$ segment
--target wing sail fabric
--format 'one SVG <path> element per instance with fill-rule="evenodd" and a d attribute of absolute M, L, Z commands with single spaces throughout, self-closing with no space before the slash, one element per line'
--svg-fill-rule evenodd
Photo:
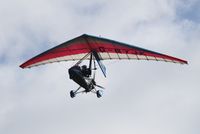
<path fill-rule="evenodd" d="M 98 37 L 87 35 L 85 34 L 78 37 L 64 43 L 44 52 L 38 55 L 27 61 L 21 65 L 19 66 L 22 68 L 28 68 L 45 64 L 56 62 L 64 61 L 79 60 L 83 57 L 89 53 L 93 51 L 96 51 L 100 57 L 100 60 L 124 59 L 148 60 L 152 60 L 170 62 L 182 64 L 187 64 L 187 61 L 174 57 L 163 54 L 148 50 L 138 47 L 115 41 Z"/>

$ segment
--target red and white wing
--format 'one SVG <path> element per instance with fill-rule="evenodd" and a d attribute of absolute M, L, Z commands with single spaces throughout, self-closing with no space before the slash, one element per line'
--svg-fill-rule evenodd
<path fill-rule="evenodd" d="M 127 59 L 146 60 L 152 60 L 170 62 L 183 64 L 187 64 L 187 61 L 174 57 L 156 52 L 130 45 L 112 40 L 107 39 L 88 35 L 85 34 L 78 37 L 64 43 L 46 51 L 32 58 L 21 65 L 19 66 L 22 68 L 30 68 L 32 67 L 50 63 L 64 61 L 79 60 L 83 58 L 84 56 L 93 51 L 97 52 L 101 60 L 123 59 Z"/>

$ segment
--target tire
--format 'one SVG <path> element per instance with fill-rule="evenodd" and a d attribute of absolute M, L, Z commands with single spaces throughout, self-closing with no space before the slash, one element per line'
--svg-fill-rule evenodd
<path fill-rule="evenodd" d="M 96 93 L 97 97 L 100 98 L 102 97 L 103 93 L 103 91 L 102 90 L 98 90 Z"/>
<path fill-rule="evenodd" d="M 72 89 L 70 92 L 70 97 L 73 98 L 77 95 L 75 93 Z"/>

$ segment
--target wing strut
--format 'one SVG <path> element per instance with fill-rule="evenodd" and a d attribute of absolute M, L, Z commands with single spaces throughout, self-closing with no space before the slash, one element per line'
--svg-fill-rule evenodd
<path fill-rule="evenodd" d="M 75 65 L 77 65 L 81 64 L 81 62 L 87 58 L 89 56 L 90 52 L 86 54 L 83 58 L 78 61 Z"/>
<path fill-rule="evenodd" d="M 90 57 L 89 68 L 91 71 L 92 67 L 92 64 L 93 54 L 91 52 Z"/>

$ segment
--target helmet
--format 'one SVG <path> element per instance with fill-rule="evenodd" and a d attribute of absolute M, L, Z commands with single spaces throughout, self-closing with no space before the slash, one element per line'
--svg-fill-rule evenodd
<path fill-rule="evenodd" d="M 87 69 L 87 67 L 88 66 L 84 65 L 83 64 L 82 69 Z"/>

